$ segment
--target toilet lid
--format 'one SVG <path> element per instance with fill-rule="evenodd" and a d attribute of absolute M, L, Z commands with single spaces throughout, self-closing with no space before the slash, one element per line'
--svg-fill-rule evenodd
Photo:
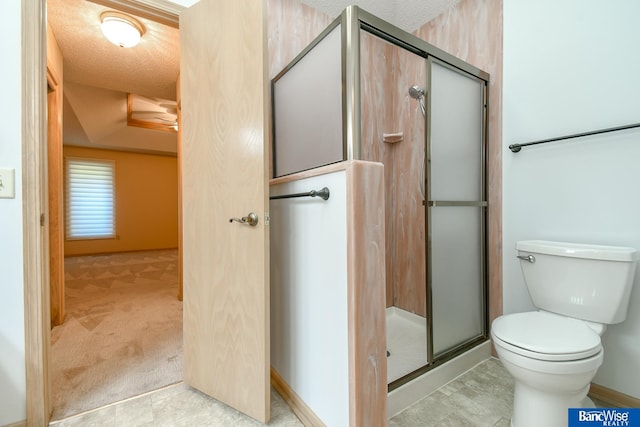
<path fill-rule="evenodd" d="M 495 319 L 492 325 L 492 335 L 513 347 L 523 349 L 522 355 L 542 360 L 577 360 L 589 357 L 600 351 L 601 347 L 600 336 L 582 321 L 545 312 L 528 312 L 505 315 Z"/>

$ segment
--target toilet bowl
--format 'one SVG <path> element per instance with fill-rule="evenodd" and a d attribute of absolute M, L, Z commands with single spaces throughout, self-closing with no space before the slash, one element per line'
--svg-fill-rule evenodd
<path fill-rule="evenodd" d="M 514 403 L 512 426 L 519 427 L 538 426 L 563 427 L 567 425 L 567 408 L 593 406 L 587 396 L 590 383 L 603 361 L 603 351 L 598 333 L 581 321 L 543 312 L 528 312 L 499 317 L 492 325 L 492 339 L 499 357 L 505 368 L 515 378 Z"/>
<path fill-rule="evenodd" d="M 543 241 L 523 241 L 516 244 L 522 272 L 536 311 L 503 315 L 494 320 L 491 327 L 491 337 L 499 357 L 505 368 L 515 379 L 512 427 L 564 427 L 568 424 L 568 408 L 593 407 L 593 403 L 586 397 L 591 383 L 603 361 L 603 348 L 600 339 L 607 325 L 625 321 L 629 296 L 634 279 L 637 250 L 630 248 Z"/>

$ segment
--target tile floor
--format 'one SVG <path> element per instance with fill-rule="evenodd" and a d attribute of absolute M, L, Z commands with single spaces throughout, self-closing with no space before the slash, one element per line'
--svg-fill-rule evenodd
<path fill-rule="evenodd" d="M 513 401 L 513 380 L 497 359 L 491 357 L 395 416 L 389 420 L 389 427 L 412 426 L 440 426 L 470 427 L 482 426 L 509 427 Z M 261 424 L 181 383 L 110 406 L 52 423 L 51 426 L 62 427 L 81 426 L 85 427 L 174 426 L 187 426 L 191 427 L 208 426 L 260 426 Z M 272 388 L 272 414 L 269 426 L 303 426 L 279 395 Z"/>
<path fill-rule="evenodd" d="M 498 359 L 491 358 L 478 365 L 392 418 L 389 422 L 389 427 L 410 426 L 453 426 L 457 427 L 470 426 L 502 426 L 509 427 L 513 401 L 513 379 L 506 371 Z"/>
<path fill-rule="evenodd" d="M 136 397 L 123 402 L 55 422 L 50 423 L 50 426 L 61 427 L 187 427 L 212 426 L 258 426 L 262 424 L 215 400 L 187 386 L 183 383 L 179 383 L 160 390 Z M 271 409 L 271 420 L 269 425 L 287 427 L 302 426 L 302 424 L 276 391 L 272 388 Z"/>
<path fill-rule="evenodd" d="M 391 419 L 388 426 L 508 426 L 512 403 L 512 380 L 497 359 L 488 359 Z M 52 423 L 51 426 L 62 427 L 89 426 L 93 427 L 166 426 L 257 426 L 261 424 L 181 383 L 116 404 Z M 269 426 L 303 426 L 276 391 L 272 390 L 272 414 Z"/>

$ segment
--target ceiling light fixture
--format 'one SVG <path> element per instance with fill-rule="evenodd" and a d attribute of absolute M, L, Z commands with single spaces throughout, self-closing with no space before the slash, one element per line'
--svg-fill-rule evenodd
<path fill-rule="evenodd" d="M 114 11 L 107 11 L 100 14 L 101 24 L 101 29 L 106 38 L 112 43 L 121 47 L 129 48 L 137 45 L 144 31 L 142 24 L 134 18 L 126 14 Z"/>

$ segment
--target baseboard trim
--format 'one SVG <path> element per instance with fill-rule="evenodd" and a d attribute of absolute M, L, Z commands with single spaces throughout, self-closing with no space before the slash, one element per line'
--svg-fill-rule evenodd
<path fill-rule="evenodd" d="M 1 427 L 26 427 L 27 425 L 27 424 L 26 420 L 18 422 L 10 424 L 8 424 Z"/>
<path fill-rule="evenodd" d="M 142 252 L 164 251 L 167 250 L 178 250 L 178 246 L 174 247 L 151 248 L 145 249 L 138 249 L 120 250 L 109 252 L 99 252 L 77 253 L 71 254 L 63 256 L 65 258 L 72 258 L 90 256 L 103 256 L 125 254 L 132 254 Z"/>
<path fill-rule="evenodd" d="M 271 366 L 271 385 L 277 390 L 284 400 L 290 407 L 303 424 L 304 426 L 317 427 L 326 427 L 325 425 L 317 416 L 295 392 L 286 382 L 275 369 Z"/>
<path fill-rule="evenodd" d="M 621 392 L 599 385 L 592 383 L 590 387 L 589 395 L 606 403 L 621 408 L 640 408 L 640 399 L 633 397 Z"/>

